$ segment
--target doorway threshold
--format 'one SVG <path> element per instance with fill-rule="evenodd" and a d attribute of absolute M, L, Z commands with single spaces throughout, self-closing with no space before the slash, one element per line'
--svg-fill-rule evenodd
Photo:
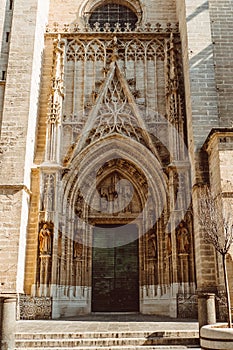
<path fill-rule="evenodd" d="M 135 312 L 131 312 L 132 311 L 128 312 L 91 312 L 91 315 L 139 315 L 140 313 L 136 311 Z"/>

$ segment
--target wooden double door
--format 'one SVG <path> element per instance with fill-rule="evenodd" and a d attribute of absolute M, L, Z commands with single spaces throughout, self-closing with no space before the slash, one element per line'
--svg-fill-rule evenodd
<path fill-rule="evenodd" d="M 121 226 L 109 225 L 95 226 L 93 234 L 92 267 L 92 312 L 135 312 L 139 311 L 139 278 L 138 233 L 138 229 L 136 225 L 130 224 Z"/>

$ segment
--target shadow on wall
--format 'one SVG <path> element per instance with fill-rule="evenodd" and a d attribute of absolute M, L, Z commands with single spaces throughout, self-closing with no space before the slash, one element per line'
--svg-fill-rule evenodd
<path fill-rule="evenodd" d="M 211 43 L 210 45 L 205 48 L 205 49 L 201 51 L 190 59 L 190 65 L 191 69 L 196 67 L 197 65 L 199 70 L 199 71 L 205 73 L 209 67 L 214 66 L 213 55 L 213 46 Z M 192 52 L 191 53 L 192 55 Z M 213 62 L 210 62 L 211 61 Z"/>
<path fill-rule="evenodd" d="M 193 126 L 196 131 L 198 136 L 196 141 L 197 141 L 196 147 L 201 148 L 207 137 L 211 129 L 215 127 L 219 127 L 218 104 L 218 97 L 216 87 L 215 73 L 213 53 L 213 44 L 210 44 L 196 54 L 191 51 L 189 53 L 190 80 L 192 93 L 193 115 Z"/>
<path fill-rule="evenodd" d="M 196 8 L 196 10 L 191 14 L 187 17 L 187 22 L 191 21 L 191 20 L 197 16 L 202 12 L 206 10 L 208 10 L 209 6 L 208 1 L 204 2 L 203 4 Z"/>

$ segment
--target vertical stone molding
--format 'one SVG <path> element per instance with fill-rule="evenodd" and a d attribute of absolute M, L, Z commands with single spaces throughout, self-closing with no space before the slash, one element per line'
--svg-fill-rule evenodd
<path fill-rule="evenodd" d="M 60 137 L 61 122 L 62 102 L 64 97 L 63 90 L 64 63 L 64 53 L 65 41 L 61 40 L 59 34 L 57 40 L 54 41 L 54 46 L 53 59 L 54 65 L 52 75 L 52 82 L 50 99 L 49 104 L 49 109 L 47 123 L 47 143 L 45 160 L 48 162 L 52 162 L 59 163 Z"/>

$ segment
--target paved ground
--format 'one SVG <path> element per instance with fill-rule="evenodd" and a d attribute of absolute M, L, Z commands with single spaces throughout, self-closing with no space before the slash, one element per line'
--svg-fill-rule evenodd
<path fill-rule="evenodd" d="M 133 331 L 140 331 L 177 330 L 189 330 L 198 331 L 198 322 L 195 320 L 180 320 L 146 315 L 134 314 L 121 315 L 115 314 L 92 314 L 92 315 L 69 318 L 60 320 L 32 321 L 17 321 L 17 332 L 33 332 L 37 333 L 48 332 L 52 332 L 56 331 L 56 333 L 65 332 L 82 332 L 84 331 L 89 332 L 114 331 L 118 332 Z"/>
<path fill-rule="evenodd" d="M 57 320 L 39 321 L 18 321 L 16 332 L 21 333 L 21 336 L 26 333 L 34 334 L 35 337 L 40 336 L 39 334 L 47 334 L 49 338 L 53 333 L 57 334 L 72 333 L 95 333 L 95 334 L 108 332 L 112 336 L 117 333 L 134 334 L 140 336 L 141 332 L 152 333 L 160 331 L 170 331 L 181 332 L 180 335 L 182 338 L 182 331 L 190 331 L 197 335 L 198 329 L 198 324 L 197 320 L 181 320 L 136 314 L 100 314 L 94 314 L 87 316 L 81 316 Z M 144 346 L 135 346 L 134 345 L 123 347 L 131 350 L 142 349 L 142 348 L 160 350 L 202 350 L 198 347 L 185 345 L 176 346 L 178 345 Z M 122 350 L 122 346 L 111 347 L 111 346 L 103 347 L 101 344 L 101 347 L 85 347 L 85 349 L 113 349 Z M 24 346 L 21 350 L 30 349 Z M 43 339 L 46 336 L 42 336 Z"/>

